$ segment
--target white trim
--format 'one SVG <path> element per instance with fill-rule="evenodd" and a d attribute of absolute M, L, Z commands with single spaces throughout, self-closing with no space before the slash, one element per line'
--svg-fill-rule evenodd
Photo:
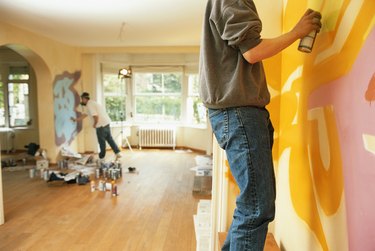
<path fill-rule="evenodd" d="M 228 197 L 228 180 L 225 175 L 226 169 L 227 169 L 224 163 L 226 159 L 224 150 L 220 148 L 215 138 L 213 140 L 213 173 L 212 186 L 211 219 L 211 238 L 210 249 L 211 251 L 218 250 L 218 246 L 219 242 L 218 237 L 218 233 L 227 231 L 227 219 Z"/>
<path fill-rule="evenodd" d="M 0 166 L 0 225 L 4 224 L 4 215 L 3 198 L 3 194 L 2 177 L 2 172 L 1 163 Z M 0 156 L 1 158 L 1 154 L 0 152 Z"/>

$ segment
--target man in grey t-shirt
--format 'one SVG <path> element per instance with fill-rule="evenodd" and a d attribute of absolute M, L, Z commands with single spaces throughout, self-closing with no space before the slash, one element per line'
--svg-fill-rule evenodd
<path fill-rule="evenodd" d="M 262 39 L 260 35 L 262 27 L 254 2 L 250 0 L 208 0 L 204 19 L 200 61 L 200 82 L 201 90 L 200 94 L 203 102 L 208 109 L 212 129 L 219 144 L 226 152 L 231 171 L 240 189 L 240 193 L 237 199 L 232 223 L 222 250 L 248 251 L 246 250 L 263 251 L 268 225 L 274 218 L 275 210 L 275 181 L 272 158 L 273 130 L 268 111 L 264 108 L 270 102 L 270 96 L 263 67 L 262 60 L 277 54 L 297 40 L 305 36 L 314 30 L 320 30 L 320 14 L 311 10 L 307 11 L 291 31 L 273 39 Z"/>

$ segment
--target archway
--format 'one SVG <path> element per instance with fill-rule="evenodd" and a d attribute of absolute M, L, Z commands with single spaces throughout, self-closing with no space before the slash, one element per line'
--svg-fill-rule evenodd
<path fill-rule="evenodd" d="M 35 73 L 37 91 L 36 95 L 37 105 L 38 122 L 39 144 L 45 148 L 52 147 L 54 142 L 51 143 L 51 138 L 54 138 L 53 113 L 48 113 L 42 112 L 47 108 L 43 107 L 46 105 L 41 103 L 44 91 L 43 90 L 47 86 L 51 86 L 53 80 L 51 72 L 49 68 L 43 59 L 36 53 L 30 49 L 22 45 L 18 44 L 7 44 L 1 45 L 0 43 L 0 47 L 4 46 L 14 51 L 26 59 L 33 69 Z M 2 178 L 2 174 L 0 171 L 0 225 L 4 223 L 3 191 Z M 51 121 L 50 123 L 46 123 L 46 121 Z"/>

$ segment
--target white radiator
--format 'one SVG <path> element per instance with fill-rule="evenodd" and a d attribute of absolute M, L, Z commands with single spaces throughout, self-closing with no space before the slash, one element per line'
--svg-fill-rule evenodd
<path fill-rule="evenodd" d="M 142 149 L 142 147 L 171 147 L 175 150 L 176 144 L 176 129 L 173 127 L 140 127 L 139 130 L 139 148 Z"/>

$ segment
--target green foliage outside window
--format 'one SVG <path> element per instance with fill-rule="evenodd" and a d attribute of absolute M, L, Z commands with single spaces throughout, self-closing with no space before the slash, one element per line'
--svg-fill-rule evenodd
<path fill-rule="evenodd" d="M 181 98 L 182 88 L 182 73 L 136 73 L 134 75 L 136 99 L 135 98 L 136 115 L 138 119 L 150 121 L 177 121 L 181 120 L 181 112 L 182 102 Z"/>
<path fill-rule="evenodd" d="M 106 110 L 111 120 L 115 122 L 116 121 L 125 121 L 126 119 L 125 114 L 126 116 L 126 104 L 124 98 L 125 97 L 112 97 L 110 96 L 105 98 L 105 102 Z"/>
<path fill-rule="evenodd" d="M 126 85 L 124 79 L 119 79 L 116 74 L 103 74 L 103 84 L 105 104 L 106 110 L 110 118 L 113 122 L 126 121 Z"/>

